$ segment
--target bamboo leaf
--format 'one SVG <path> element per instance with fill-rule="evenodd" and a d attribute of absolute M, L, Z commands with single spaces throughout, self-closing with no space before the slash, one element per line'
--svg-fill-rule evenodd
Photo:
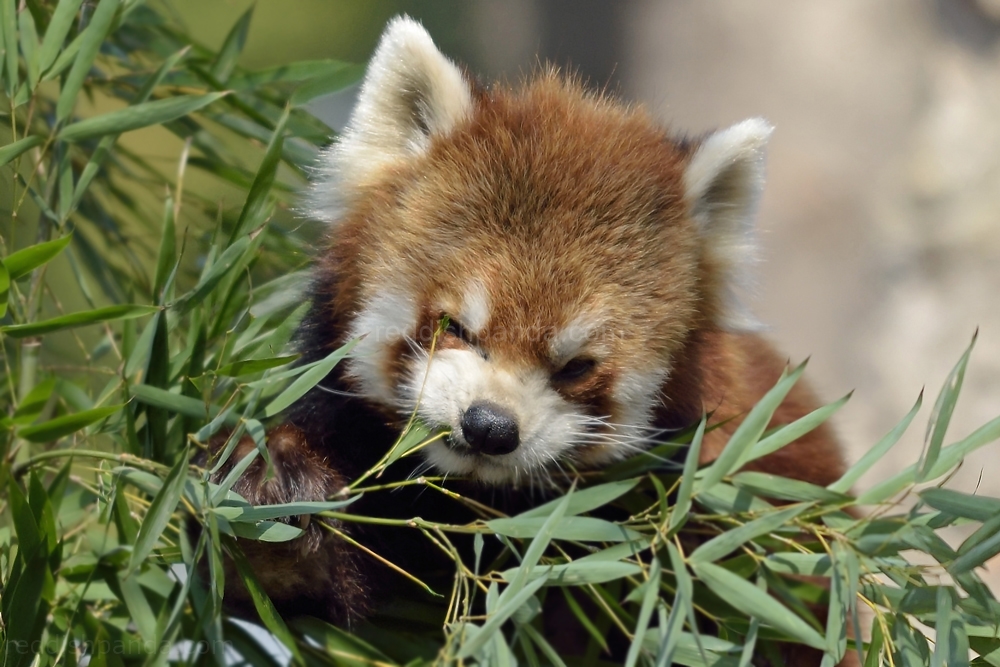
<path fill-rule="evenodd" d="M 633 530 L 602 519 L 591 517 L 572 516 L 563 518 L 552 534 L 553 539 L 602 542 L 618 542 L 631 541 L 640 538 L 641 534 Z M 538 535 L 545 524 L 546 518 L 540 517 L 491 519 L 485 523 L 491 530 L 499 534 L 517 538 L 528 538 Z"/>
<path fill-rule="evenodd" d="M 707 423 L 707 416 L 703 416 L 696 431 L 686 457 L 676 501 L 672 510 L 668 527 L 671 532 L 681 526 L 686 519 L 690 510 L 696 472 L 700 462 L 700 452 Z"/>
<path fill-rule="evenodd" d="M 130 304 L 123 304 L 70 314 L 34 323 L 15 325 L 8 325 L 0 328 L 1 332 L 13 338 L 22 338 L 32 336 L 39 336 L 57 331 L 100 323 L 140 317 L 157 312 L 159 308 L 152 306 L 146 306 Z"/>
<path fill-rule="evenodd" d="M 565 511 L 566 516 L 576 515 L 593 510 L 608 504 L 629 492 L 639 483 L 639 479 L 618 481 L 602 484 L 575 491 L 570 495 L 570 499 Z M 558 498 L 516 515 L 521 518 L 540 517 L 547 517 L 563 499 Z"/>
<path fill-rule="evenodd" d="M 887 434 L 858 460 L 854 465 L 849 468 L 839 480 L 828 486 L 829 490 L 841 493 L 847 493 L 862 475 L 870 469 L 873 464 L 879 460 L 896 444 L 907 429 L 921 406 L 923 397 L 923 391 L 921 391 L 914 405 L 906 416 Z"/>
<path fill-rule="evenodd" d="M 850 399 L 853 392 L 846 395 L 837 401 L 819 408 L 791 423 L 784 425 L 768 436 L 763 438 L 742 456 L 737 467 L 742 467 L 747 463 L 777 451 L 783 447 L 812 431 L 827 421 Z"/>
<path fill-rule="evenodd" d="M 158 493 L 154 497 L 142 522 L 133 548 L 127 570 L 131 573 L 141 566 L 143 562 L 152 550 L 169 522 L 181 498 L 187 478 L 188 464 L 188 456 L 186 452 L 171 469 Z"/>
<path fill-rule="evenodd" d="M 36 135 L 30 135 L 24 138 L 6 145 L 0 148 L 0 166 L 5 165 L 25 152 L 44 143 L 44 138 Z"/>
<path fill-rule="evenodd" d="M 213 78 L 220 82 L 225 84 L 230 76 L 244 47 L 255 5 L 251 5 L 240 17 L 231 29 L 217 55 L 210 72 Z"/>
<path fill-rule="evenodd" d="M 3 34 L 3 41 L 5 49 L 6 79 L 5 77 L 7 96 L 12 98 L 19 85 L 18 66 L 18 41 L 16 10 L 16 3 L 7 1 L 0 6 L 0 30 Z"/>
<path fill-rule="evenodd" d="M 736 574 L 722 567 L 707 562 L 691 563 L 692 568 L 705 585 L 729 604 L 745 614 L 758 618 L 763 622 L 779 630 L 798 641 L 821 650 L 825 649 L 826 645 L 825 639 L 796 614 L 766 593 Z"/>
<path fill-rule="evenodd" d="M 704 471 L 695 487 L 700 491 L 709 489 L 735 470 L 745 451 L 755 445 L 771 420 L 772 416 L 806 368 L 805 361 L 790 373 L 782 375 L 778 382 L 751 410 L 736 430 L 716 461 Z"/>
<path fill-rule="evenodd" d="M 112 415 L 121 410 L 124 405 L 114 405 L 85 411 L 62 416 L 36 425 L 28 426 L 18 429 L 18 436 L 32 442 L 42 443 L 55 441 Z"/>
<path fill-rule="evenodd" d="M 758 537 L 772 533 L 790 522 L 811 506 L 807 504 L 799 504 L 773 512 L 735 528 L 730 529 L 698 547 L 689 557 L 689 562 L 692 566 L 699 562 L 713 562 L 721 559 L 734 551 L 747 542 Z"/>
<path fill-rule="evenodd" d="M 216 375 L 237 377 L 255 374 L 269 369 L 287 365 L 297 360 L 301 356 L 296 354 L 286 356 L 261 359 L 251 359 L 233 362 L 220 367 L 216 372 Z"/>
<path fill-rule="evenodd" d="M 13 253 L 3 260 L 12 281 L 16 280 L 28 274 L 36 268 L 48 262 L 64 250 L 72 239 L 72 234 L 68 234 L 58 239 L 33 245 Z"/>
<path fill-rule="evenodd" d="M 978 335 L 978 329 L 968 347 L 946 380 L 937 399 L 929 420 L 925 440 L 925 451 L 922 452 L 915 479 L 918 483 L 926 480 L 938 459 L 943 441 L 961 390 L 967 365 Z"/>
<path fill-rule="evenodd" d="M 89 24 L 79 36 L 79 50 L 72 62 L 70 71 L 63 82 L 56 108 L 56 117 L 59 122 L 66 120 L 72 112 L 78 95 L 90 71 L 102 44 L 111 31 L 115 15 L 121 3 L 121 0 L 100 0 L 90 20 Z"/>
<path fill-rule="evenodd" d="M 273 185 L 278 166 L 281 160 L 285 129 L 292 108 L 288 107 L 284 111 L 278 123 L 275 128 L 261 164 L 252 184 L 238 221 L 230 238 L 230 242 L 242 235 L 264 224 Z"/>
<path fill-rule="evenodd" d="M 4 263 L 0 260 L 0 318 L 4 317 L 7 311 L 10 283 L 10 275 Z"/>
<path fill-rule="evenodd" d="M 942 488 L 924 489 L 920 494 L 921 498 L 930 506 L 949 514 L 984 522 L 1000 515 L 1000 499 L 962 493 L 954 490 Z"/>
<path fill-rule="evenodd" d="M 38 65 L 40 73 L 45 74 L 57 57 L 72 26 L 83 0 L 60 0 L 57 5 L 48 24 L 38 55 Z"/>
<path fill-rule="evenodd" d="M 217 406 L 207 405 L 204 401 L 147 384 L 140 384 L 130 387 L 130 392 L 139 402 L 159 408 L 162 408 L 174 413 L 198 419 L 205 419 L 213 417 L 218 411 Z"/>
<path fill-rule="evenodd" d="M 169 122 L 198 110 L 225 96 L 229 92 L 217 92 L 200 95 L 190 95 L 180 96 L 138 104 L 76 122 L 65 127 L 58 133 L 57 138 L 64 141 L 75 142 L 108 135 L 116 135 L 133 130 Z M 102 0 L 102 5 L 109 1 Z"/>
<path fill-rule="evenodd" d="M 338 91 L 358 81 L 364 73 L 364 66 L 342 63 L 338 63 L 329 67 L 328 71 L 316 76 L 300 85 L 291 96 L 290 105 L 297 107 L 304 105 L 318 97 Z"/>
<path fill-rule="evenodd" d="M 263 415 L 269 418 L 283 411 L 294 403 L 325 378 L 342 359 L 347 356 L 360 339 L 353 339 L 325 357 L 323 361 L 299 376 L 293 383 L 270 402 L 263 410 Z"/>

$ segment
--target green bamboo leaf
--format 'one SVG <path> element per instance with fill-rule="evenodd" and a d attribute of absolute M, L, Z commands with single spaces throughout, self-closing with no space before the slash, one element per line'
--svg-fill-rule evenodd
<path fill-rule="evenodd" d="M 167 197 L 164 206 L 164 220 L 162 228 L 160 245 L 156 262 L 153 285 L 153 297 L 161 304 L 165 302 L 164 290 L 170 277 L 174 271 L 179 260 L 176 255 L 176 236 L 174 216 L 174 202 L 172 197 Z"/>
<path fill-rule="evenodd" d="M 838 664 L 845 656 L 847 649 L 847 620 L 852 617 L 856 601 L 860 567 L 857 555 L 840 542 L 835 542 L 832 548 L 834 574 L 830 586 L 830 602 L 827 612 L 826 639 L 826 653 L 831 659 L 831 664 Z"/>
<path fill-rule="evenodd" d="M 13 96 L 19 85 L 18 66 L 18 40 L 16 10 L 16 4 L 12 2 L 4 2 L 0 11 L 0 30 L 3 34 L 3 41 L 5 49 L 6 79 L 6 90 L 9 98 Z"/>
<path fill-rule="evenodd" d="M 70 70 L 63 82 L 56 108 L 57 121 L 62 122 L 68 118 L 72 112 L 78 95 L 90 71 L 102 44 L 110 33 L 115 16 L 122 0 L 100 0 L 87 26 L 79 36 L 79 50 L 72 62 Z"/>
<path fill-rule="evenodd" d="M 233 523 L 252 523 L 321 512 L 341 509 L 353 503 L 359 496 L 337 501 L 305 501 L 274 505 L 237 505 L 223 506 L 212 508 L 213 512 Z"/>
<path fill-rule="evenodd" d="M 8 304 L 10 283 L 10 278 L 9 273 L 4 263 L 0 260 L 0 318 L 4 317 L 6 313 Z"/>
<path fill-rule="evenodd" d="M 302 616 L 292 621 L 293 627 L 324 650 L 328 656 L 337 656 L 338 663 L 341 659 L 350 667 L 354 667 L 349 660 L 357 663 L 358 667 L 369 666 L 384 666 L 388 667 L 396 664 L 393 660 L 363 640 L 347 631 L 329 624 L 314 617 Z"/>
<path fill-rule="evenodd" d="M 321 96 L 338 91 L 360 80 L 365 70 L 364 66 L 342 63 L 336 63 L 325 72 L 314 77 L 300 85 L 291 96 L 290 101 L 291 106 L 299 107 Z"/>
<path fill-rule="evenodd" d="M 268 521 L 262 521 L 255 524 L 249 523 L 239 523 L 229 524 L 232 534 L 240 538 L 274 543 L 285 542 L 298 538 L 304 533 L 302 529 L 282 522 Z"/>
<path fill-rule="evenodd" d="M 10 280 L 16 280 L 28 274 L 36 268 L 48 262 L 64 250 L 72 239 L 72 234 L 68 234 L 60 238 L 31 246 L 15 252 L 3 260 L 10 275 Z"/>
<path fill-rule="evenodd" d="M 503 623 L 542 587 L 546 581 L 543 577 L 527 584 L 520 590 L 499 606 L 488 618 L 479 631 L 461 646 L 456 657 L 460 660 L 470 657 L 483 647 L 487 642 L 497 636 Z"/>
<path fill-rule="evenodd" d="M 988 560 L 1000 553 L 1000 515 L 995 515 L 985 522 L 981 527 L 965 540 L 958 550 L 959 557 L 954 560 L 948 567 L 948 572 L 954 576 L 961 575 L 981 566 Z"/>
<path fill-rule="evenodd" d="M 5 165 L 17 157 L 30 149 L 43 144 L 45 140 L 41 137 L 36 135 L 31 135 L 24 138 L 4 146 L 0 150 L 0 166 Z"/>
<path fill-rule="evenodd" d="M 255 5 L 251 5 L 240 17 L 231 29 L 221 47 L 210 71 L 213 78 L 222 84 L 226 83 L 236 65 L 238 59 L 243 50 L 247 37 Z"/>
<path fill-rule="evenodd" d="M 418 421 L 414 421 L 406 427 L 390 450 L 385 460 L 384 466 L 390 465 L 427 440 L 431 435 L 430 429 L 425 425 Z"/>
<path fill-rule="evenodd" d="M 736 487 L 746 489 L 756 495 L 769 498 L 799 502 L 847 503 L 852 500 L 849 496 L 831 491 L 829 489 L 798 480 L 791 479 L 771 474 L 749 471 L 738 473 L 732 477 L 732 482 Z"/>
<path fill-rule="evenodd" d="M 264 417 L 269 418 L 281 412 L 294 403 L 325 378 L 342 359 L 347 356 L 360 339 L 353 339 L 330 354 L 321 362 L 300 375 L 296 380 L 269 403 L 263 410 Z"/>
<path fill-rule="evenodd" d="M 629 492 L 639 483 L 639 479 L 606 483 L 576 491 L 570 494 L 570 499 L 565 511 L 566 516 L 576 515 L 596 509 L 610 503 Z M 519 518 L 543 517 L 549 516 L 557 504 L 563 501 L 561 497 L 551 501 L 517 515 Z"/>
<path fill-rule="evenodd" d="M 216 375 L 236 377 L 255 374 L 269 369 L 287 365 L 298 359 L 301 355 L 295 354 L 285 356 L 260 359 L 250 359 L 233 362 L 223 366 L 216 371 Z"/>
<path fill-rule="evenodd" d="M 30 11 L 21 11 L 18 16 L 19 22 L 20 44 L 27 72 L 27 82 L 29 90 L 34 90 L 38 82 L 39 76 L 39 61 L 37 54 L 39 43 L 38 35 L 34 19 Z"/>
<path fill-rule="evenodd" d="M 840 479 L 827 487 L 832 491 L 840 493 L 847 493 L 862 475 L 870 469 L 873 464 L 879 460 L 896 444 L 907 429 L 921 406 L 923 397 L 923 391 L 921 391 L 914 405 L 909 412 L 896 426 L 868 451 L 852 466 L 848 469 Z"/>
<path fill-rule="evenodd" d="M 925 450 L 921 455 L 915 479 L 918 483 L 926 480 L 938 459 L 945 435 L 961 390 L 967 365 L 978 335 L 978 328 L 968 347 L 956 365 L 949 374 L 939 394 L 929 420 L 925 440 Z"/>
<path fill-rule="evenodd" d="M 175 302 L 172 306 L 179 315 L 183 316 L 207 298 L 225 277 L 241 260 L 250 247 L 251 241 L 250 236 L 243 236 L 234 241 L 225 250 L 210 266 L 201 277 L 193 290 L 189 292 Z"/>
<path fill-rule="evenodd" d="M 129 304 L 123 304 L 70 314 L 34 323 L 15 325 L 0 327 L 1 332 L 13 338 L 21 338 L 33 336 L 39 336 L 56 331 L 99 323 L 141 317 L 158 311 L 158 307 Z"/>
<path fill-rule="evenodd" d="M 852 396 L 853 391 L 835 402 L 817 409 L 789 424 L 784 425 L 759 441 L 741 457 L 737 467 L 741 468 L 747 463 L 777 451 L 787 445 L 813 430 L 830 419 Z"/>
<path fill-rule="evenodd" d="M 613 542 L 631 541 L 640 538 L 641 534 L 633 530 L 602 519 L 591 517 L 572 516 L 563 518 L 559 525 L 554 528 L 553 539 L 578 541 Z M 538 535 L 545 524 L 546 518 L 540 517 L 532 517 L 526 518 L 516 517 L 490 520 L 485 523 L 495 533 L 517 538 L 528 538 Z"/>
<path fill-rule="evenodd" d="M 49 378 L 36 384 L 26 396 L 22 399 L 13 415 L 12 423 L 19 424 L 29 424 L 39 416 L 50 398 L 56 386 L 56 378 Z"/>
<path fill-rule="evenodd" d="M 18 429 L 18 436 L 28 441 L 42 443 L 55 441 L 112 415 L 121 410 L 124 405 L 113 405 L 62 416 L 36 425 L 28 426 Z"/>
<path fill-rule="evenodd" d="M 625 662 L 625 667 L 634 667 L 639 657 L 643 640 L 654 610 L 654 605 L 659 600 L 660 587 L 661 565 L 659 559 L 654 558 L 651 564 L 648 579 L 643 585 L 644 589 L 639 615 L 636 624 L 633 638 L 628 651 Z"/>
<path fill-rule="evenodd" d="M 806 362 L 803 362 L 789 374 L 784 373 L 777 383 L 751 410 L 733 434 L 717 460 L 702 472 L 696 486 L 699 492 L 709 489 L 737 469 L 737 465 L 744 453 L 757 442 L 769 423 L 773 415 L 791 389 L 805 370 Z"/>
<path fill-rule="evenodd" d="M 574 489 L 572 489 L 562 497 L 549 516 L 542 519 L 538 529 L 534 534 L 534 538 L 525 553 L 518 568 L 512 577 L 500 600 L 504 601 L 521 592 L 527 582 L 529 577 L 553 538 L 556 527 L 563 519 L 564 513 Z"/>
<path fill-rule="evenodd" d="M 133 576 L 129 577 L 119 574 L 116 580 L 118 590 L 128 612 L 130 618 L 143 641 L 150 642 L 155 641 L 157 624 L 156 616 L 151 607 L 146 593 L 140 584 L 138 577 Z"/>
<path fill-rule="evenodd" d="M 213 405 L 208 405 L 202 400 L 176 393 L 147 384 L 140 384 L 130 387 L 129 391 L 134 398 L 142 403 L 167 410 L 174 413 L 198 419 L 206 419 L 215 416 L 219 409 Z"/>
<path fill-rule="evenodd" d="M 159 324 L 159 320 L 163 315 L 162 311 L 154 314 L 135 343 L 131 352 L 126 359 L 125 370 L 125 377 L 132 377 L 140 368 L 145 369 L 152 353 L 152 349 L 154 338 Z"/>
<path fill-rule="evenodd" d="M 745 579 L 722 567 L 708 562 L 690 563 L 693 570 L 705 585 L 717 595 L 739 611 L 756 618 L 807 645 L 822 650 L 826 647 L 825 639 L 792 611 Z"/>
<path fill-rule="evenodd" d="M 298 665 L 305 665 L 297 643 L 285 623 L 277 612 L 268 596 L 254 574 L 253 570 L 242 551 L 235 544 L 228 550 L 229 554 L 263 624 L 291 653 L 293 664 Z"/>
<path fill-rule="evenodd" d="M 782 574 L 788 574 L 804 576 L 828 576 L 833 568 L 830 556 L 824 553 L 801 553 L 789 552 L 787 553 L 775 553 L 770 555 L 762 561 L 765 567 L 774 572 Z"/>
<path fill-rule="evenodd" d="M 345 70 L 360 70 L 358 77 L 364 74 L 364 66 L 342 61 L 328 60 L 317 60 L 301 61 L 257 71 L 234 73 L 226 85 L 236 90 L 247 90 L 273 83 L 292 83 L 333 76 Z"/>
<path fill-rule="evenodd" d="M 287 106 L 275 128 L 261 164 L 252 184 L 238 221 L 234 228 L 230 238 L 230 242 L 242 235 L 250 232 L 266 222 L 271 196 L 271 192 L 278 166 L 281 160 L 285 129 L 292 108 Z"/>
<path fill-rule="evenodd" d="M 965 438 L 942 449 L 935 465 L 929 472 L 926 479 L 934 479 L 945 474 L 973 451 L 1000 438 L 1000 416 L 982 426 Z M 857 504 L 875 504 L 884 502 L 892 496 L 916 481 L 917 464 L 913 464 L 890 478 L 876 485 L 858 497 Z"/>
<path fill-rule="evenodd" d="M 688 452 L 686 456 L 677 496 L 669 521 L 668 528 L 670 532 L 676 530 L 686 519 L 690 510 L 692 495 L 696 472 L 700 462 L 700 452 L 707 423 L 707 416 L 703 416 L 695 433 Z"/>
<path fill-rule="evenodd" d="M 929 506 L 955 516 L 963 517 L 983 522 L 1000 515 L 1000 499 L 962 493 L 954 490 L 942 488 L 924 489 L 919 495 Z"/>
<path fill-rule="evenodd" d="M 736 528 L 730 529 L 698 547 L 689 557 L 689 563 L 694 564 L 700 562 L 713 562 L 725 557 L 747 542 L 758 537 L 774 532 L 791 521 L 812 505 L 806 504 L 799 504 L 775 511 Z"/>
<path fill-rule="evenodd" d="M 188 455 L 187 451 L 173 467 L 163 481 L 162 487 L 153 499 L 141 524 L 129 561 L 128 572 L 134 572 L 143 562 L 152 550 L 169 522 L 181 498 L 187 480 L 188 464 Z"/>
<path fill-rule="evenodd" d="M 83 0 L 60 0 L 57 5 L 48 24 L 38 55 L 38 65 L 40 73 L 45 74 L 57 57 L 72 26 L 75 18 Z"/>
<path fill-rule="evenodd" d="M 581 586 L 591 584 L 600 584 L 638 575 L 642 573 L 642 568 L 632 563 L 609 561 L 586 561 L 582 559 L 568 563 L 542 568 L 536 568 L 525 578 L 530 581 L 540 577 L 546 579 L 546 585 L 555 586 Z M 521 568 L 512 568 L 500 573 L 505 580 L 512 581 Z"/>
<path fill-rule="evenodd" d="M 170 122 L 200 109 L 229 94 L 228 92 L 216 92 L 202 95 L 185 95 L 133 105 L 111 112 L 82 120 L 65 127 L 58 133 L 57 138 L 70 143 L 108 135 L 116 135 L 132 130 Z M 101 0 L 103 5 L 108 0 Z"/>

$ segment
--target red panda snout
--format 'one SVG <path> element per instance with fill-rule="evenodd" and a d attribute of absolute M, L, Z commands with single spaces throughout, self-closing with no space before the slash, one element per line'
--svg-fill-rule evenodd
<path fill-rule="evenodd" d="M 518 421 L 514 413 L 499 405 L 489 401 L 475 401 L 463 414 L 460 422 L 463 439 L 476 451 L 489 456 L 509 454 L 516 450 L 520 443 Z"/>

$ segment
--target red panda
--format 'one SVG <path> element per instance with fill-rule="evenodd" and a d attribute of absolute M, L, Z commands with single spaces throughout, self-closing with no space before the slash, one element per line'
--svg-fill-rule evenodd
<path fill-rule="evenodd" d="M 402 471 L 403 476 L 428 470 L 509 492 L 542 485 L 555 473 L 607 465 L 643 449 L 667 431 L 692 425 L 707 412 L 722 426 L 705 435 L 702 462 L 714 460 L 743 416 L 778 379 L 785 362 L 760 336 L 750 331 L 737 299 L 755 255 L 753 217 L 763 184 L 764 150 L 772 128 L 762 119 L 751 119 L 698 139 L 673 137 L 641 109 L 593 92 L 554 71 L 543 72 L 520 87 L 480 86 L 438 51 L 420 24 L 402 17 L 391 21 L 369 66 L 354 114 L 340 139 L 325 152 L 308 196 L 308 214 L 329 224 L 329 238 L 318 257 L 310 311 L 298 335 L 304 361 L 317 360 L 351 339 L 360 338 L 350 357 L 290 411 L 286 423 L 268 438 L 276 475 L 265 481 L 262 465 L 251 469 L 234 489 L 253 502 L 316 500 L 332 495 L 384 455 L 411 414 L 448 435 L 425 448 L 420 466 Z M 347 622 L 365 612 L 368 589 L 379 584 L 364 574 L 363 557 L 327 532 L 311 530 L 308 538 L 279 547 L 250 546 L 261 579 L 279 608 Z M 820 427 L 752 466 L 826 486 L 844 472 L 840 451 L 828 427 Z M 800 384 L 774 415 L 773 426 L 796 420 L 817 406 L 813 396 Z M 425 515 L 427 496 L 380 498 L 378 512 L 405 516 Z"/>

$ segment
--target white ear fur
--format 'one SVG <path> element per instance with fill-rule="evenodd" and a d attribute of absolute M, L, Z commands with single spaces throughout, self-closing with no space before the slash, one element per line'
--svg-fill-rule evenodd
<path fill-rule="evenodd" d="M 717 269 L 722 271 L 722 308 L 720 325 L 736 329 L 756 329 L 760 326 L 739 299 L 737 294 L 751 288 L 751 267 L 759 259 L 754 230 L 754 218 L 764 182 L 765 145 L 774 128 L 762 118 L 752 118 L 712 134 L 701 143 L 690 160 L 684 174 L 685 197 L 710 259 Z"/>
<path fill-rule="evenodd" d="M 426 30 L 417 22 L 404 15 L 390 21 L 369 64 L 356 107 L 347 126 L 338 141 L 324 151 L 309 196 L 309 212 L 313 217 L 330 222 L 335 221 L 343 204 L 361 187 L 370 182 L 389 163 L 425 152 L 432 136 L 447 133 L 470 112 L 472 105 L 471 90 L 458 67 L 438 51 Z"/>

